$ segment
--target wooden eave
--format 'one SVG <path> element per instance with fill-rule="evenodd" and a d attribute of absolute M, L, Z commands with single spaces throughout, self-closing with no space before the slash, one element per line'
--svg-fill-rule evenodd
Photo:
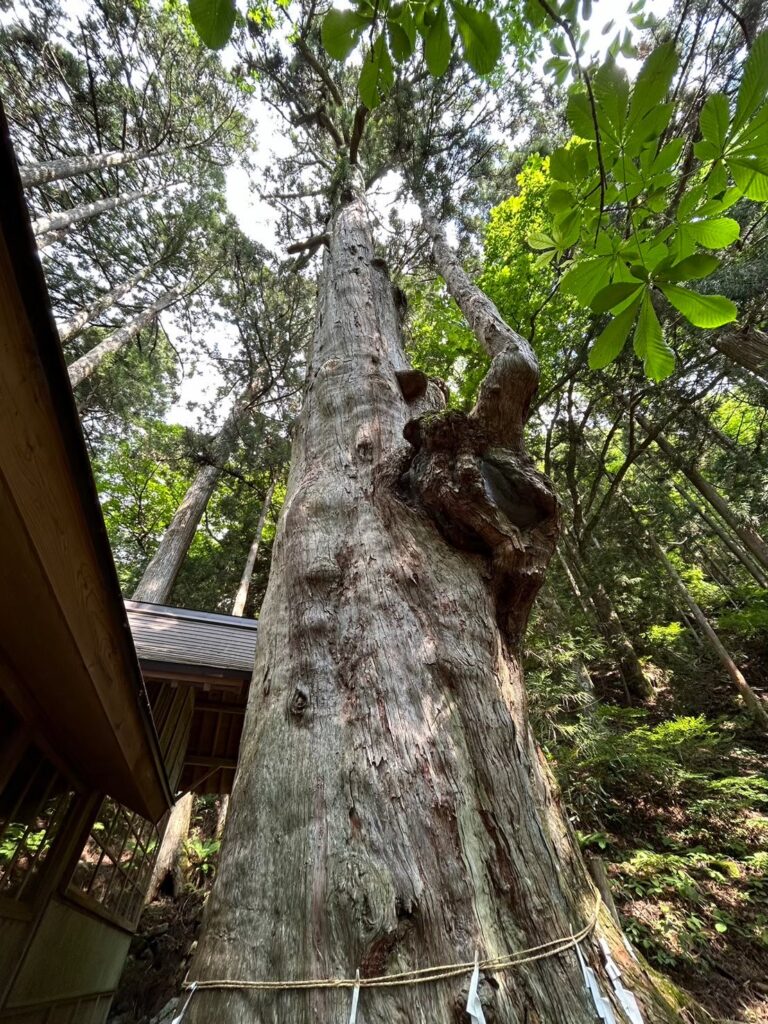
<path fill-rule="evenodd" d="M 180 790 L 221 794 L 231 792 L 237 763 L 258 634 L 258 622 L 240 617 L 126 600 L 129 621 L 144 677 L 151 692 L 156 688 L 170 687 L 194 691 L 194 705 L 179 784 Z"/>
<path fill-rule="evenodd" d="M 131 638 L 107 534 L 33 236 L 5 116 L 0 103 L 0 534 L 0 685 L 32 730 L 83 785 L 106 793 L 150 819 L 158 821 L 172 801 L 141 674 Z"/>

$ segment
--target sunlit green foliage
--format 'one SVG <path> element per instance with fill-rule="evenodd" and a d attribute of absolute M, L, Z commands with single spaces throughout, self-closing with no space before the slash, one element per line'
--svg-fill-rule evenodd
<path fill-rule="evenodd" d="M 645 61 L 633 85 L 613 60 L 606 61 L 582 86 L 572 89 L 566 114 L 577 141 L 553 153 L 550 168 L 554 180 L 548 203 L 553 216 L 551 234 L 533 233 L 528 241 L 548 259 L 565 260 L 561 288 L 598 313 L 610 312 L 613 316 L 590 350 L 590 366 L 600 369 L 618 357 L 634 327 L 633 346 L 648 376 L 658 381 L 670 375 L 675 367 L 674 353 L 666 339 L 655 307 L 663 298 L 695 327 L 715 328 L 737 319 L 737 306 L 726 297 L 703 293 L 682 284 L 709 277 L 721 263 L 712 253 L 727 249 L 740 237 L 740 222 L 725 214 L 743 197 L 758 201 L 768 200 L 768 32 L 757 39 L 746 62 L 734 110 L 723 93 L 713 93 L 702 106 L 699 125 L 701 138 L 689 153 L 684 136 L 674 132 L 675 100 L 669 100 L 678 59 L 673 43 L 660 44 Z"/>
<path fill-rule="evenodd" d="M 409 298 L 409 313 L 407 325 L 408 351 L 413 366 L 443 380 L 448 386 L 450 394 L 449 403 L 468 410 L 473 404 L 479 384 L 487 370 L 488 360 L 477 344 L 473 334 L 467 327 L 457 306 L 447 294 L 443 285 L 435 281 L 423 282 L 414 280 L 404 282 Z"/>
<path fill-rule="evenodd" d="M 515 181 L 519 192 L 491 210 L 484 236 L 484 266 L 480 283 L 510 324 L 531 341 L 538 356 L 541 370 L 541 390 L 547 391 L 564 360 L 580 348 L 591 318 L 570 295 L 557 289 L 557 277 L 553 269 L 525 244 L 531 232 L 544 233 L 552 221 L 547 205 L 551 184 L 548 159 L 532 155 Z"/>
<path fill-rule="evenodd" d="M 675 647 L 684 636 L 685 630 L 683 624 L 679 622 L 673 622 L 663 625 L 652 625 L 647 632 L 647 637 L 650 644 L 655 646 L 666 647 Z"/>

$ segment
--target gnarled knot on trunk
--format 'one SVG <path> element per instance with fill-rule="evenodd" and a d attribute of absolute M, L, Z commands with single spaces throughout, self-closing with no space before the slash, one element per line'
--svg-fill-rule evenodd
<path fill-rule="evenodd" d="M 449 395 L 448 387 L 440 378 L 427 376 L 422 370 L 407 369 L 395 372 L 400 391 L 407 404 L 411 407 L 414 418 L 429 412 L 441 410 L 445 408 Z"/>
<path fill-rule="evenodd" d="M 545 569 L 554 551 L 558 532 L 558 506 L 552 485 L 524 453 L 494 444 L 476 418 L 453 409 L 409 420 L 403 434 L 414 450 L 404 481 L 450 543 L 459 548 L 487 554 L 491 560 L 491 574 L 500 626 L 510 641 L 517 641 L 522 634 L 532 603 L 543 580 Z"/>

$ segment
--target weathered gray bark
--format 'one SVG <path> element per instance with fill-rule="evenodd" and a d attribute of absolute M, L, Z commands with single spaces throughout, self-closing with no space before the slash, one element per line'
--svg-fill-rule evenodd
<path fill-rule="evenodd" d="M 189 979 L 269 980 L 364 976 L 471 959 L 476 948 L 489 955 L 549 941 L 580 927 L 591 915 L 595 896 L 552 784 L 529 732 L 520 665 L 520 633 L 556 538 L 556 511 L 551 489 L 526 461 L 520 445 L 521 423 L 504 422 L 504 409 L 519 417 L 535 384 L 535 372 L 509 376 L 520 354 L 501 351 L 473 415 L 439 412 L 440 389 L 406 366 L 391 284 L 374 254 L 366 204 L 355 190 L 333 219 L 301 417 L 297 428 L 286 498 L 276 536 L 240 758 L 216 877 Z M 481 991 L 489 1021 L 593 1024 L 596 1014 L 572 950 L 482 982 Z M 326 1024 L 349 1016 L 350 991 L 322 989 L 272 991 L 197 989 L 186 1012 L 185 1024 Z M 407 987 L 362 990 L 357 1024 L 454 1024 L 463 1018 L 468 978 Z M 651 1023 L 675 1017 L 625 950 L 609 913 L 602 912 L 599 926 Z M 611 989 L 591 938 L 583 946 L 607 991 Z"/>
<path fill-rule="evenodd" d="M 71 363 L 68 368 L 69 379 L 73 389 L 95 371 L 107 356 L 120 350 L 143 329 L 153 323 L 159 313 L 173 305 L 186 293 L 188 285 L 174 287 L 161 295 L 156 300 L 134 319 L 108 336 L 79 358 Z"/>
<path fill-rule="evenodd" d="M 67 237 L 68 233 L 67 229 L 60 229 L 56 231 L 52 231 L 36 237 L 36 245 L 38 250 L 41 251 L 62 240 Z"/>
<path fill-rule="evenodd" d="M 708 482 L 696 468 L 683 460 L 664 435 L 660 433 L 642 413 L 635 413 L 636 418 L 645 431 L 653 435 L 655 442 L 675 467 L 679 469 L 740 539 L 764 569 L 768 569 L 768 544 L 749 526 L 743 522 L 713 485 Z"/>
<path fill-rule="evenodd" d="M 89 305 L 82 308 L 69 320 L 57 326 L 60 339 L 64 343 L 78 333 L 102 313 L 110 309 L 126 294 L 147 278 L 152 269 L 151 267 L 144 267 L 121 283 L 100 296 Z"/>
<path fill-rule="evenodd" d="M 713 628 L 703 611 L 689 592 L 678 572 L 655 537 L 648 531 L 647 535 L 654 550 L 666 570 L 709 644 L 726 670 L 756 725 L 762 730 L 768 732 L 768 710 L 761 699 L 750 686 Z"/>
<path fill-rule="evenodd" d="M 261 511 L 255 535 L 248 554 L 232 610 L 232 616 L 243 616 L 254 568 L 260 544 L 266 518 L 270 508 L 276 483 L 273 479 L 268 490 Z"/>
<path fill-rule="evenodd" d="M 768 587 L 768 578 L 743 548 L 714 517 L 709 515 L 690 495 L 685 488 L 675 484 L 676 489 L 683 497 L 686 502 L 721 541 L 728 550 L 761 586 Z"/>
<path fill-rule="evenodd" d="M 168 600 L 179 571 L 187 554 L 203 514 L 222 472 L 224 464 L 236 440 L 240 423 L 252 403 L 255 385 L 251 385 L 235 404 L 216 438 L 211 450 L 211 461 L 199 470 L 165 531 L 158 547 L 149 563 L 133 596 L 134 600 L 162 604 Z"/>
<path fill-rule="evenodd" d="M 95 170 L 123 166 L 159 156 L 169 150 L 159 147 L 153 150 L 143 149 L 124 151 L 116 151 L 61 158 L 43 162 L 23 165 L 19 167 L 22 184 L 28 187 L 66 179 Z"/>
<path fill-rule="evenodd" d="M 173 895 L 177 896 L 182 890 L 184 882 L 183 855 L 185 842 L 187 838 L 191 821 L 194 797 L 192 793 L 187 793 L 176 801 L 170 813 L 144 902 L 149 903 L 156 899 L 161 886 L 170 873 L 173 881 Z"/>
<path fill-rule="evenodd" d="M 490 425 L 492 430 L 505 434 L 505 443 L 515 447 L 522 447 L 522 431 L 528 416 L 529 406 L 538 383 L 538 364 L 529 343 L 505 322 L 494 304 L 485 293 L 474 285 L 449 245 L 442 227 L 429 212 L 422 207 L 423 224 L 433 242 L 433 254 L 436 266 L 478 340 L 492 360 L 496 359 L 482 385 L 484 393 L 478 397 L 481 403 L 485 397 L 486 415 L 490 414 L 496 422 Z M 519 382 L 513 395 L 504 397 L 515 402 L 513 408 L 506 408 L 502 402 L 491 399 L 500 397 L 501 381 L 511 374 Z"/>
<path fill-rule="evenodd" d="M 68 229 L 77 224 L 106 212 L 110 212 L 166 190 L 158 187 L 135 191 L 84 204 L 59 213 L 39 217 L 32 222 L 32 227 L 36 236 L 44 236 L 48 233 Z"/>
<path fill-rule="evenodd" d="M 768 333 L 755 328 L 745 330 L 725 332 L 721 334 L 714 334 L 712 342 L 715 348 L 742 367 L 768 381 Z"/>

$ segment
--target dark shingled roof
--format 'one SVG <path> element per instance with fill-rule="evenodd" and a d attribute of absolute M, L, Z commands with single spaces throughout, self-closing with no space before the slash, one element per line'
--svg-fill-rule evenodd
<path fill-rule="evenodd" d="M 139 661 L 157 666 L 165 664 L 192 669 L 212 670 L 211 674 L 233 674 L 250 677 L 254 660 L 258 626 L 257 621 L 239 617 L 170 607 L 142 602 L 124 601 Z"/>

